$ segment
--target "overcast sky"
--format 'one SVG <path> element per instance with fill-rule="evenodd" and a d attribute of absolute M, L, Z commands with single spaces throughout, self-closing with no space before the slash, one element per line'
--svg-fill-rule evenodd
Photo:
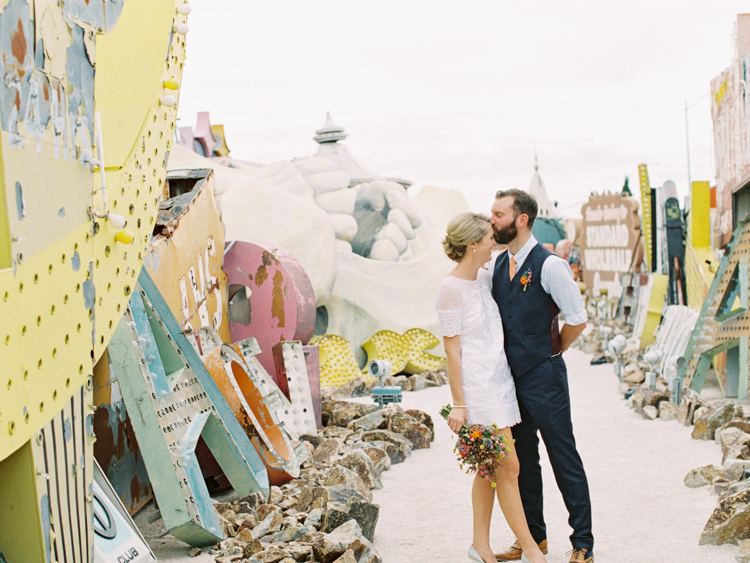
<path fill-rule="evenodd" d="M 346 142 L 359 163 L 373 172 L 410 179 L 415 193 L 425 183 L 463 190 L 474 210 L 487 211 L 497 188 L 527 188 L 533 172 L 535 150 L 550 199 L 559 201 L 568 214 L 581 211 L 577 203 L 593 192 L 620 190 L 626 175 L 637 190 L 639 162 L 648 164 L 652 187 L 673 179 L 681 195 L 688 194 L 685 102 L 692 106 L 688 113 L 692 180 L 715 180 L 709 97 L 710 81 L 735 59 L 735 14 L 750 10 L 745 2 L 729 0 L 569 1 L 322 0 L 310 1 L 191 0 L 186 63 L 180 97 L 180 126 L 193 125 L 197 111 L 209 111 L 213 124 L 223 124 L 233 157 L 265 163 L 313 155 L 318 145 L 311 139 L 328 112 L 350 134 Z"/>

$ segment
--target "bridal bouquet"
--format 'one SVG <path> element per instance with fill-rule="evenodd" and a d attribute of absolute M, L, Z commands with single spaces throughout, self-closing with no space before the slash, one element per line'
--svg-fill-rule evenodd
<path fill-rule="evenodd" d="M 505 435 L 499 434 L 497 425 L 486 426 L 477 424 L 469 426 L 464 424 L 459 433 L 454 449 L 462 469 L 468 465 L 467 473 L 477 473 L 482 477 L 490 480 L 492 488 L 496 488 L 496 483 L 492 480 L 495 470 L 510 451 L 509 445 Z M 452 409 L 451 405 L 447 405 L 439 411 L 442 417 L 446 420 Z"/>

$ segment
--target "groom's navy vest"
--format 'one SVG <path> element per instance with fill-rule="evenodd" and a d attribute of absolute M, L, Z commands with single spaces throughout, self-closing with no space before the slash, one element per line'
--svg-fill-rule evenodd
<path fill-rule="evenodd" d="M 492 287 L 493 298 L 497 302 L 503 323 L 506 355 L 514 376 L 520 376 L 546 359 L 560 352 L 560 337 L 557 317 L 559 309 L 548 293 L 544 291 L 541 282 L 541 271 L 544 261 L 553 253 L 538 243 L 531 251 L 522 265 L 516 272 L 513 281 L 509 280 L 509 264 L 508 251 L 497 257 L 493 278 Z M 532 274 L 525 291 L 521 279 L 530 270 Z"/>

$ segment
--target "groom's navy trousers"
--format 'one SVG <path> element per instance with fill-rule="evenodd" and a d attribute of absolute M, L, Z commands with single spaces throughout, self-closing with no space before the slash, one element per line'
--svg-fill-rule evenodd
<path fill-rule="evenodd" d="M 557 317 L 559 310 L 550 296 L 544 290 L 540 282 L 542 265 L 551 253 L 538 244 L 530 253 L 511 281 L 507 253 L 498 257 L 493 274 L 493 296 L 498 305 L 504 326 L 506 354 L 514 377 L 522 421 L 512 429 L 520 465 L 519 487 L 524 510 L 531 534 L 538 543 L 547 538 L 543 509 L 543 490 L 539 451 L 539 434 L 544 441 L 556 480 L 569 514 L 569 523 L 573 530 L 570 538 L 573 547 L 593 550 L 592 518 L 588 484 L 581 459 L 577 451 L 572 426 L 566 365 L 560 353 L 560 341 Z M 531 279 L 530 283 L 522 283 L 521 278 Z"/>

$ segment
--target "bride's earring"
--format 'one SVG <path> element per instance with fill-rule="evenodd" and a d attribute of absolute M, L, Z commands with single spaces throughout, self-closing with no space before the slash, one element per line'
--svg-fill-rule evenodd
<path fill-rule="evenodd" d="M 476 248 L 473 248 L 473 252 L 475 253 L 476 252 Z"/>

